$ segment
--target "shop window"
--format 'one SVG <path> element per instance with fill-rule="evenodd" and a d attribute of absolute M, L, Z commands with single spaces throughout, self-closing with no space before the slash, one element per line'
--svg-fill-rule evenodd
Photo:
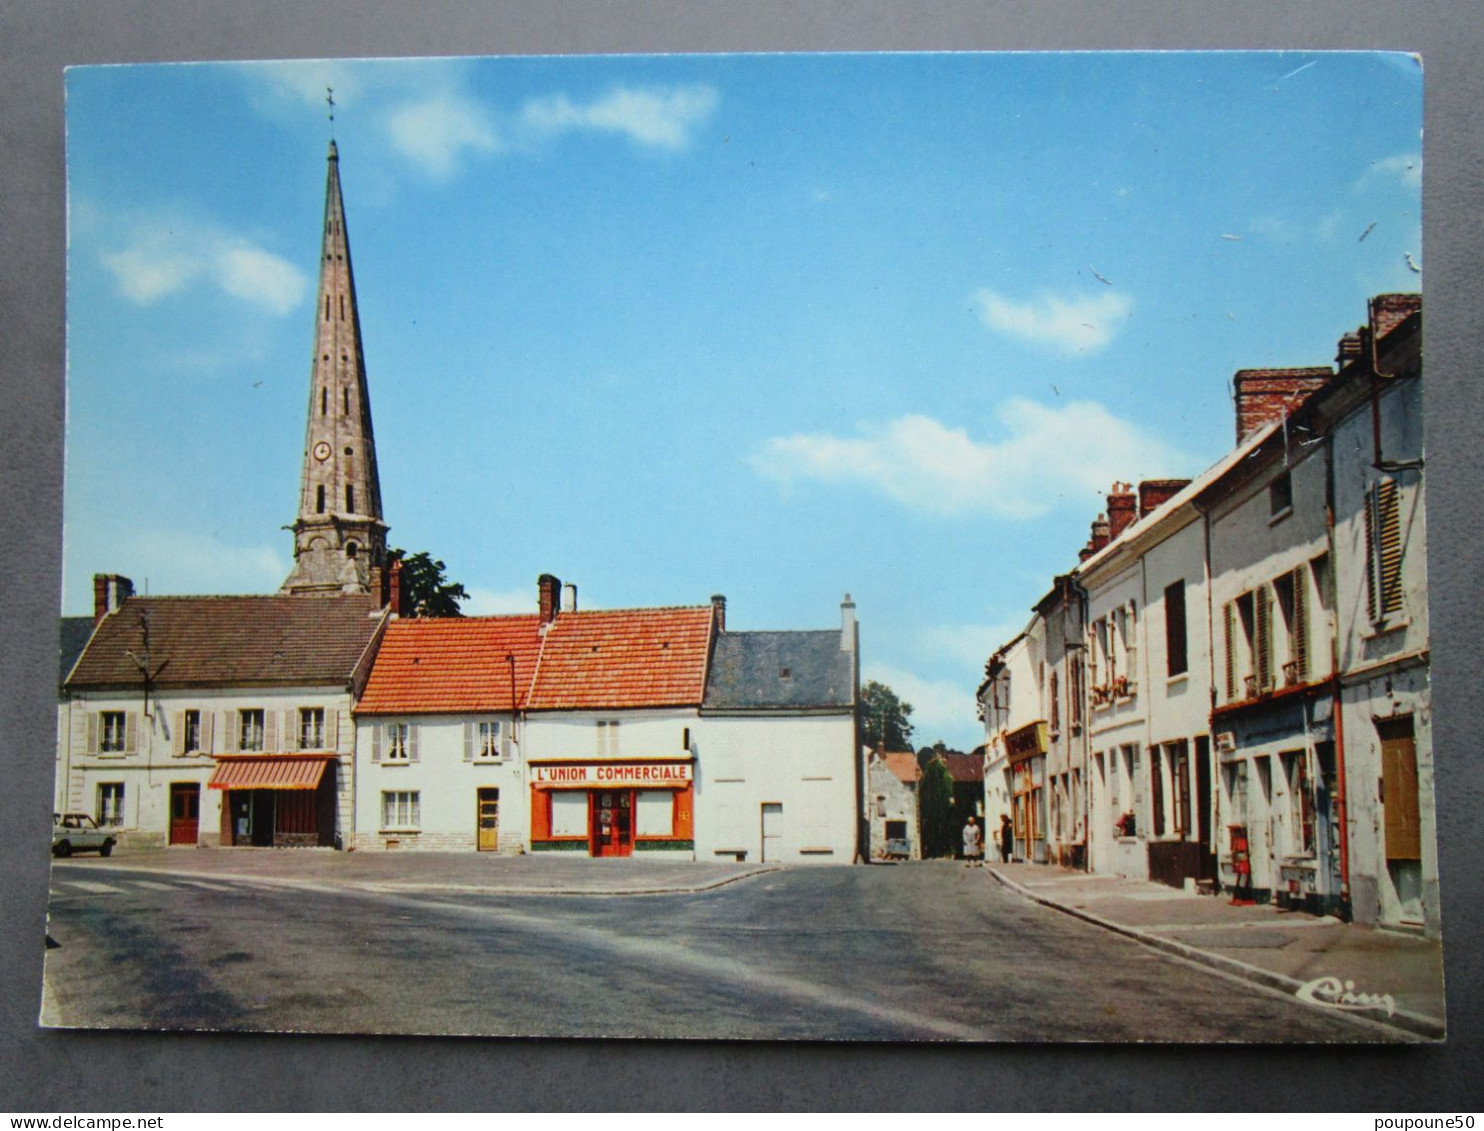
<path fill-rule="evenodd" d="M 299 749 L 304 750 L 319 750 L 325 748 L 325 712 L 323 708 L 301 708 L 299 712 Z"/>
<path fill-rule="evenodd" d="M 1294 855 L 1311 856 L 1315 855 L 1315 811 L 1305 751 L 1284 752 L 1281 757 L 1289 794 L 1289 817 L 1291 848 Z"/>
<path fill-rule="evenodd" d="M 586 837 L 588 833 L 588 797 L 585 791 L 576 790 L 555 792 L 551 793 L 551 832 L 554 837 Z"/>
<path fill-rule="evenodd" d="M 416 831 L 420 828 L 420 791 L 383 791 L 381 795 L 382 801 L 382 828 L 387 830 Z"/>
<path fill-rule="evenodd" d="M 124 810 L 125 788 L 123 783 L 105 782 L 98 785 L 97 792 L 98 823 L 103 826 L 118 827 L 124 825 Z"/>
<path fill-rule="evenodd" d="M 669 791 L 642 791 L 637 794 L 636 835 L 657 837 L 674 835 L 674 794 Z"/>
<path fill-rule="evenodd" d="M 260 752 L 264 750 L 265 742 L 264 728 L 265 724 L 265 712 L 261 709 L 244 709 L 239 711 L 239 735 L 238 750 L 245 752 Z"/>
<path fill-rule="evenodd" d="M 183 712 L 183 724 L 182 747 L 183 752 L 188 754 L 198 752 L 202 749 L 201 722 L 201 711 L 194 709 Z"/>

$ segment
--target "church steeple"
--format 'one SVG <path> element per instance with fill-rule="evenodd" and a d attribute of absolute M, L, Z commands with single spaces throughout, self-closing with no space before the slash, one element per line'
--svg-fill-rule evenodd
<path fill-rule="evenodd" d="M 385 556 L 387 527 L 383 520 L 368 388 L 336 147 L 333 139 L 329 146 L 326 197 L 318 293 L 315 311 L 316 327 L 299 509 L 294 525 L 295 564 L 281 591 L 297 595 L 327 595 L 369 592 Z"/>

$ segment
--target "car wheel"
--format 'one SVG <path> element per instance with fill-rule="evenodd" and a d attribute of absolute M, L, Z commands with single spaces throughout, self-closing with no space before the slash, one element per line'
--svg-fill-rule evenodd
<path fill-rule="evenodd" d="M 71 855 L 71 843 L 65 840 L 58 843 L 53 846 L 53 855 L 59 857 L 67 857 Z"/>
<path fill-rule="evenodd" d="M 101 857 L 109 857 L 113 850 L 115 841 L 107 840 L 100 847 L 99 852 Z"/>

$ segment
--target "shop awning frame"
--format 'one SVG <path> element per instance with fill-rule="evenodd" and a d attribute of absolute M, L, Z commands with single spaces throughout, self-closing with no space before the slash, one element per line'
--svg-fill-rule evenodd
<path fill-rule="evenodd" d="M 310 756 L 288 755 L 233 755 L 218 757 L 216 769 L 207 784 L 208 788 L 226 790 L 314 790 L 318 788 L 326 768 L 337 759 L 320 755 Z"/>

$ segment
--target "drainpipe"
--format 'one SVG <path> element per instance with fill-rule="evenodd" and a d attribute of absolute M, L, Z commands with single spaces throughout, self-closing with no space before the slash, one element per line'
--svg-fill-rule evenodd
<path fill-rule="evenodd" d="M 1083 781 L 1082 795 L 1083 827 L 1086 846 L 1084 868 L 1089 873 L 1095 872 L 1093 857 L 1093 838 L 1090 802 L 1091 782 L 1090 752 L 1092 721 L 1085 693 L 1087 680 L 1087 642 L 1089 595 L 1073 573 L 1068 576 L 1068 587 L 1076 596 L 1080 641 L 1077 647 L 1081 653 L 1082 687 L 1078 688 L 1079 696 L 1079 716 L 1082 720 L 1081 748 Z"/>
<path fill-rule="evenodd" d="M 1337 622 L 1329 631 L 1331 654 L 1331 678 L 1333 685 L 1333 720 L 1336 777 L 1335 804 L 1340 870 L 1340 899 L 1348 920 L 1350 904 L 1350 875 L 1348 817 L 1348 796 L 1343 719 L 1343 697 L 1340 677 L 1340 657 Z M 1335 453 L 1332 437 L 1325 437 L 1326 454 L 1326 537 L 1329 554 L 1329 606 L 1338 616 L 1335 523 Z M 1379 424 L 1376 425 L 1376 437 L 1379 446 Z"/>

